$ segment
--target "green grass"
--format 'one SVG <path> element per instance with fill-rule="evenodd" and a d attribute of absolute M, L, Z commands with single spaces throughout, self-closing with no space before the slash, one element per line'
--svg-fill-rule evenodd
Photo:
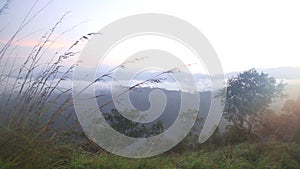
<path fill-rule="evenodd" d="M 72 143 L 61 142 L 57 142 L 57 144 L 41 143 L 42 139 L 36 140 L 20 135 L 10 142 L 5 141 L 5 145 L 0 148 L 0 169 L 57 169 L 61 168 L 70 169 L 268 169 L 300 169 L 300 145 L 295 143 L 281 143 L 277 142 L 261 143 L 244 143 L 232 146 L 219 147 L 214 150 L 206 148 L 197 151 L 180 153 L 170 152 L 157 156 L 149 158 L 137 159 L 132 159 L 121 157 L 115 155 L 102 152 L 94 153 L 86 151 Z M 0 145 L 4 143 L 2 138 Z"/>
<path fill-rule="evenodd" d="M 150 158 L 140 159 L 131 159 L 120 157 L 114 155 L 94 154 L 86 153 L 82 152 L 75 155 L 71 165 L 73 169 L 115 169 L 119 168 L 124 169 L 175 169 L 179 168 L 186 169 L 242 169 L 262 169 L 266 168 L 279 169 L 300 169 L 300 145 L 292 143 L 267 143 L 247 144 L 245 143 L 234 146 L 229 146 L 212 151 L 206 151 L 204 150 L 192 153 L 186 153 L 180 154 L 170 153 Z"/>

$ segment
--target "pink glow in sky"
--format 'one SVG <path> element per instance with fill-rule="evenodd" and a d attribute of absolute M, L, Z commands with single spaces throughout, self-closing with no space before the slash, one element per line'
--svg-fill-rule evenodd
<path fill-rule="evenodd" d="M 39 0 L 33 11 L 36 11 L 49 2 L 49 4 L 38 17 L 33 20 L 24 30 L 20 35 L 20 37 L 33 33 L 33 34 L 23 39 L 20 45 L 30 47 L 46 31 L 67 11 L 71 11 L 58 28 L 58 32 L 62 32 L 78 24 L 78 26 L 63 35 L 62 40 L 58 40 L 52 48 L 61 48 L 66 44 L 70 44 L 86 33 L 96 32 L 106 25 L 126 16 L 143 13 L 160 13 L 172 15 L 188 21 L 199 29 L 209 40 L 214 47 L 222 63 L 225 72 L 244 70 L 254 67 L 261 68 L 287 66 L 292 66 L 299 67 L 300 45 L 300 1 L 293 0 L 289 1 L 268 0 L 264 1 L 257 0 L 249 1 L 232 0 L 226 1 L 219 0 L 205 1 L 183 1 L 169 0 L 163 1 L 153 0 L 149 1 L 143 0 L 134 0 L 124 1 L 118 0 L 112 1 L 106 0 L 94 1 L 55 0 L 57 1 Z M 0 16 L 0 42 L 4 41 L 12 35 L 29 9 L 34 4 L 35 0 L 16 0 L 11 2 L 10 6 L 4 14 Z M 29 48 L 24 49 L 19 50 L 29 50 Z"/>

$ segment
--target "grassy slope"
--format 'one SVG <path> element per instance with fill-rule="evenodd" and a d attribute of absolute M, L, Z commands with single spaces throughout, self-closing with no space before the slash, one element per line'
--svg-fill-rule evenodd
<path fill-rule="evenodd" d="M 107 155 L 103 153 L 94 154 L 74 148 L 70 149 L 73 146 L 67 146 L 61 149 L 61 145 L 58 145 L 58 151 L 54 151 L 56 146 L 51 147 L 48 152 L 45 148 L 37 148 L 33 151 L 26 151 L 26 157 L 29 158 L 38 154 L 42 158 L 36 158 L 36 160 L 21 159 L 17 160 L 1 160 L 1 154 L 0 157 L 0 169 L 11 169 L 30 168 L 34 169 L 47 168 L 89 169 L 173 169 L 177 168 L 188 169 L 259 169 L 267 168 L 278 169 L 300 169 L 300 145 L 293 143 L 276 143 L 257 143 L 255 144 L 245 143 L 233 146 L 221 147 L 214 150 L 206 150 L 202 149 L 197 152 L 188 152 L 179 154 L 173 153 L 165 153 L 165 154 L 150 158 L 138 159 L 130 159 L 117 156 L 111 154 Z"/>
<path fill-rule="evenodd" d="M 70 168 L 77 169 L 96 169 L 101 168 L 110 169 L 114 169 L 118 168 L 123 169 L 154 169 L 158 168 L 169 169 L 181 168 L 186 169 L 219 169 L 260 169 L 264 168 L 281 169 L 300 169 L 300 145 L 291 143 L 266 143 L 248 144 L 244 143 L 239 145 L 226 147 L 211 151 L 207 151 L 203 150 L 196 153 L 189 153 L 177 154 L 171 153 L 144 159 L 129 159 L 120 157 L 113 155 L 109 155 L 97 154 L 99 155 L 84 153 L 82 152 L 75 155 Z"/>

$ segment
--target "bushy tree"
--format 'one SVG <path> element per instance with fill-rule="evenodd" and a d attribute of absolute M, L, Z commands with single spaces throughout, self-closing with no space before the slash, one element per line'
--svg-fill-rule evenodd
<path fill-rule="evenodd" d="M 224 111 L 224 116 L 237 130 L 241 130 L 249 134 L 253 134 L 253 128 L 257 125 L 262 125 L 262 114 L 266 112 L 270 111 L 269 105 L 279 98 L 283 98 L 284 96 L 283 92 L 285 85 L 283 82 L 277 83 L 275 78 L 271 77 L 265 73 L 259 73 L 256 69 L 251 69 L 244 72 L 235 77 L 228 79 L 226 90 L 224 90 L 223 94 L 220 94 L 219 97 L 223 97 L 225 106 Z"/>
<path fill-rule="evenodd" d="M 107 112 L 103 113 L 103 114 L 105 118 L 112 128 L 113 128 L 119 132 L 128 136 L 137 138 L 138 137 L 149 137 L 157 135 L 163 132 L 164 132 L 164 130 L 163 123 L 160 121 L 158 121 L 153 124 L 149 125 L 145 125 L 141 123 L 134 122 L 122 116 L 118 110 L 114 109 L 112 109 L 111 112 Z"/>

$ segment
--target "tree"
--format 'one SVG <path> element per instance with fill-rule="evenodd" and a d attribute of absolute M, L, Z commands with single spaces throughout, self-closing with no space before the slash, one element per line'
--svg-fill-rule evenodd
<path fill-rule="evenodd" d="M 253 134 L 253 128 L 257 125 L 262 125 L 262 114 L 266 112 L 270 111 L 269 105 L 275 101 L 279 98 L 283 98 L 285 96 L 283 92 L 285 85 L 283 82 L 277 83 L 275 78 L 270 76 L 265 73 L 260 73 L 254 69 L 249 70 L 244 72 L 239 74 L 239 75 L 228 80 L 226 89 L 223 93 L 226 91 L 226 95 L 221 94 L 217 97 L 223 97 L 225 106 L 224 109 L 224 116 L 236 129 L 244 131 L 249 134 Z"/>
<path fill-rule="evenodd" d="M 104 117 L 110 125 L 113 128 L 119 132 L 127 136 L 136 138 L 141 137 L 146 138 L 160 134 L 165 131 L 164 130 L 163 124 L 160 120 L 152 124 L 148 125 L 142 124 L 143 123 L 134 122 L 122 116 L 118 110 L 116 109 L 112 109 L 111 112 L 103 112 Z M 135 110 L 129 110 L 133 112 Z M 128 110 L 127 110 L 125 111 L 130 111 Z"/>

